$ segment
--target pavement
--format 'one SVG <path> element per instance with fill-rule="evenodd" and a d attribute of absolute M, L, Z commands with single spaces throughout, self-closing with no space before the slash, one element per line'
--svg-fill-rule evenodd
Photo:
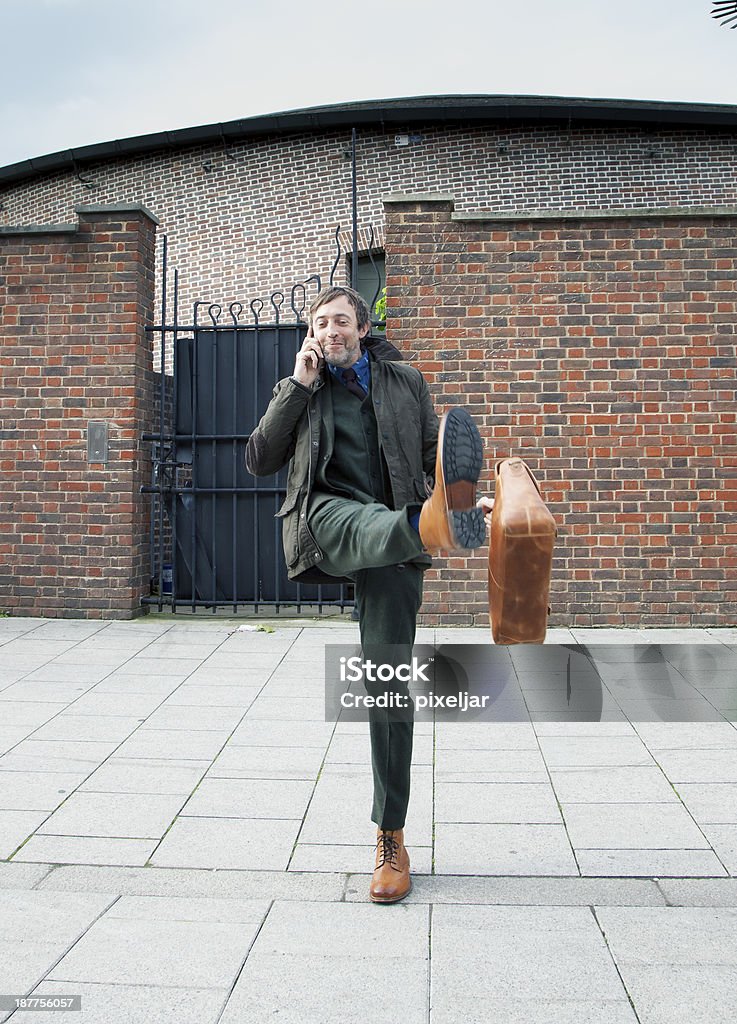
<path fill-rule="evenodd" d="M 394 1021 L 451 1024 L 492 1020 L 501 1024 L 717 1024 L 734 1020 L 737 958 L 737 689 L 737 629 L 671 630 L 549 630 L 548 643 L 706 645 L 720 657 L 666 698 L 689 703 L 688 715 L 622 713 L 601 721 L 545 712 L 550 682 L 542 672 L 523 686 L 528 720 L 484 723 L 421 722 L 416 725 L 412 803 L 406 829 L 415 887 L 402 904 L 376 907 L 367 899 L 374 837 L 367 725 L 324 721 L 324 644 L 357 642 L 357 626 L 346 618 L 309 621 L 248 621 L 179 614 L 124 622 L 0 618 L 0 998 L 51 999 L 51 1020 L 104 1024 L 238 1024 Z M 429 643 L 490 644 L 487 630 L 420 629 L 418 640 Z M 37 1022 L 36 1008 L 0 1011 L 0 1021 Z M 82 1011 L 60 1009 L 59 998 L 81 994 Z"/>

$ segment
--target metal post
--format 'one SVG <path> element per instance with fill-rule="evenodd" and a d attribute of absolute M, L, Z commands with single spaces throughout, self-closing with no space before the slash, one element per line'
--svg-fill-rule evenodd
<path fill-rule="evenodd" d="M 357 191 L 356 139 L 356 130 L 354 126 L 352 130 L 352 230 L 353 238 L 351 272 L 351 287 L 356 289 L 358 268 L 357 266 L 358 248 L 357 232 L 358 228 Z"/>

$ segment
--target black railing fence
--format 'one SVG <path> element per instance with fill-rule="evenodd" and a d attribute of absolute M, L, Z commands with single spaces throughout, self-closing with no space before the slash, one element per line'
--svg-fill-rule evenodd
<path fill-rule="evenodd" d="M 352 587 L 346 584 L 298 584 L 288 580 L 281 546 L 281 521 L 274 517 L 286 493 L 286 469 L 270 478 L 254 478 L 245 467 L 245 448 L 251 432 L 268 404 L 276 381 L 292 373 L 296 354 L 307 332 L 306 311 L 323 284 L 319 275 L 313 275 L 284 292 L 275 290 L 267 299 L 231 303 L 224 309 L 216 303 L 195 302 L 189 323 L 179 323 L 177 271 L 173 275 L 172 320 L 167 320 L 167 239 L 162 242 L 161 323 L 147 328 L 153 337 L 157 375 L 156 414 L 157 432 L 142 436 L 152 447 L 152 478 L 143 489 L 151 498 L 151 595 L 143 601 L 164 610 L 230 607 L 258 609 L 352 607 Z M 377 288 L 370 307 L 374 310 L 381 291 L 381 277 L 370 245 L 368 256 L 376 270 Z M 335 233 L 337 253 L 329 278 L 331 285 L 342 257 L 338 228 Z"/>

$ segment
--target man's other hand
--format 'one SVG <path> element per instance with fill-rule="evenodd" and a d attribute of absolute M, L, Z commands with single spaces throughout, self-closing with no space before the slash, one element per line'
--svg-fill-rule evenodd
<path fill-rule="evenodd" d="M 491 514 L 494 503 L 494 499 L 483 495 L 477 502 L 477 507 L 484 509 L 484 521 L 486 526 L 487 532 L 490 530 L 491 524 Z"/>

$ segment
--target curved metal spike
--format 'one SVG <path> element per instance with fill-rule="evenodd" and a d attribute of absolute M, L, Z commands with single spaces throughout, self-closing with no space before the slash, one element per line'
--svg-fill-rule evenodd
<path fill-rule="evenodd" d="M 276 317 L 276 323 L 278 324 L 280 320 L 280 310 L 285 298 L 284 294 L 280 291 L 276 291 L 271 294 L 270 299 L 272 305 L 275 311 Z M 277 298 L 280 300 L 277 302 Z"/>
<path fill-rule="evenodd" d="M 233 320 L 235 326 L 238 326 L 239 318 L 243 310 L 243 305 L 239 302 L 236 301 L 230 304 L 229 309 L 230 315 Z"/>
<path fill-rule="evenodd" d="M 381 274 L 375 262 L 373 255 L 374 232 L 373 225 L 370 225 L 370 232 L 368 246 L 368 256 L 375 273 L 377 282 L 376 289 L 370 307 L 372 315 L 375 311 L 375 307 L 381 291 L 382 286 L 381 281 Z"/>
<path fill-rule="evenodd" d="M 199 326 L 198 323 L 198 308 L 207 304 L 204 300 L 195 300 L 193 307 L 193 323 L 195 327 Z"/>
<path fill-rule="evenodd" d="M 216 303 L 211 303 L 208 308 L 208 314 L 213 324 L 213 326 L 217 327 L 220 316 L 222 312 L 222 309 L 220 305 Z M 218 311 L 215 313 L 212 311 Z"/>
<path fill-rule="evenodd" d="M 292 310 L 298 322 L 303 321 L 303 315 L 306 305 L 306 289 L 303 283 L 297 283 L 291 288 L 290 305 Z M 301 289 L 302 293 L 302 306 L 298 309 L 295 304 L 295 294 L 298 289 Z"/>
<path fill-rule="evenodd" d="M 333 285 L 335 272 L 339 263 L 342 252 L 340 242 L 339 240 L 340 224 L 337 224 L 335 232 L 335 237 L 337 252 L 337 254 L 330 273 L 329 282 L 331 286 Z"/>
<path fill-rule="evenodd" d="M 249 305 L 253 315 L 255 326 L 258 326 L 259 320 L 259 315 L 264 307 L 264 302 L 258 298 L 251 301 Z"/>
<path fill-rule="evenodd" d="M 322 285 L 320 275 L 314 274 L 307 278 L 304 283 L 305 286 L 314 280 L 316 283 L 316 289 L 318 294 L 322 289 Z"/>

